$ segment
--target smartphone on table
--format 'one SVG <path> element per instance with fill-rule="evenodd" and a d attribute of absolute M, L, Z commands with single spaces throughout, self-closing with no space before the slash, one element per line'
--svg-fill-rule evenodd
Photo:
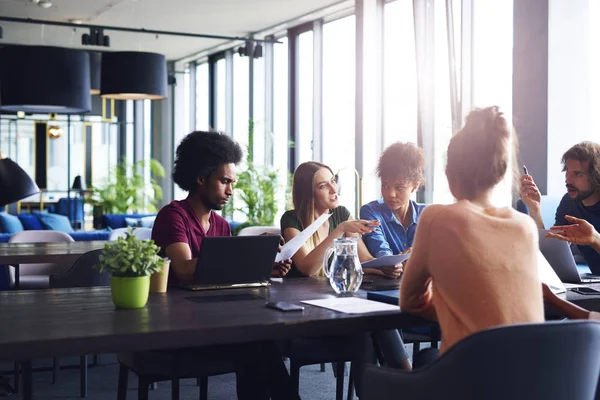
<path fill-rule="evenodd" d="M 275 302 L 267 302 L 266 305 L 267 307 L 275 309 L 281 311 L 285 312 L 296 311 L 303 311 L 304 307 L 299 305 L 286 302 L 282 301 L 277 301 Z"/>
<path fill-rule="evenodd" d="M 583 287 L 576 287 L 571 289 L 571 291 L 582 295 L 600 295 L 600 291 L 589 287 L 585 287 L 581 286 Z"/>

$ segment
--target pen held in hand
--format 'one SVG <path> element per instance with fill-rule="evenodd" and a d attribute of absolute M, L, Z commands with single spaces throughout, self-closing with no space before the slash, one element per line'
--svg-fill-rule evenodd
<path fill-rule="evenodd" d="M 523 171 L 525 175 L 529 175 L 527 168 L 524 164 L 523 166 Z"/>

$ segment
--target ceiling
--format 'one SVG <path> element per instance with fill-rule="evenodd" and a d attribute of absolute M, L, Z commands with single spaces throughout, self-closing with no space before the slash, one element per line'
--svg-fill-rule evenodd
<path fill-rule="evenodd" d="M 258 32 L 341 2 L 341 0 L 75 0 L 50 0 L 53 7 L 43 8 L 29 0 L 0 0 L 0 16 L 27 18 L 67 22 L 71 19 L 78 19 L 87 24 L 151 29 L 156 30 L 211 34 L 231 36 L 244 36 L 252 32 Z M 150 51 L 164 54 L 170 60 L 179 59 L 194 53 L 214 47 L 227 41 L 221 40 L 111 31 L 104 31 L 110 37 L 111 47 L 81 46 L 81 35 L 90 31 L 86 28 L 76 28 L 17 23 L 0 21 L 4 34 L 0 44 L 50 45 L 95 50 L 117 50 Z"/>

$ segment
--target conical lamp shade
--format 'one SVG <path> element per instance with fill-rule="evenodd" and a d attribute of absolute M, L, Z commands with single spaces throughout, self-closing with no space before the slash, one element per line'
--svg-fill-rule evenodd
<path fill-rule="evenodd" d="M 79 191 L 83 191 L 87 190 L 87 187 L 85 182 L 80 175 L 77 175 L 74 179 L 72 186 L 72 190 Z"/>
<path fill-rule="evenodd" d="M 156 100 L 167 98 L 167 68 L 165 55 L 143 52 L 106 52 L 102 54 L 101 79 L 101 97 L 120 100 L 141 100 L 145 99 Z"/>
<path fill-rule="evenodd" d="M 40 190 L 33 180 L 29 176 L 20 166 L 9 158 L 0 159 L 0 206 L 13 203 L 27 197 L 40 192 Z"/>

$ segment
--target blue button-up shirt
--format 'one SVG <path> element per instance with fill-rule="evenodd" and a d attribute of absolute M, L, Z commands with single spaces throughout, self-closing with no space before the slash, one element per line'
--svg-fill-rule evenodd
<path fill-rule="evenodd" d="M 417 224 L 420 214 L 426 205 L 417 203 L 411 200 L 410 205 L 412 209 L 412 222 L 406 227 L 402 226 L 394 214 L 384 202 L 380 199 L 369 203 L 362 206 L 360 212 L 360 218 L 364 220 L 378 220 L 381 224 L 373 232 L 363 235 L 363 240 L 371 254 L 377 258 L 382 256 L 399 254 L 412 246 L 416 230 Z"/>

